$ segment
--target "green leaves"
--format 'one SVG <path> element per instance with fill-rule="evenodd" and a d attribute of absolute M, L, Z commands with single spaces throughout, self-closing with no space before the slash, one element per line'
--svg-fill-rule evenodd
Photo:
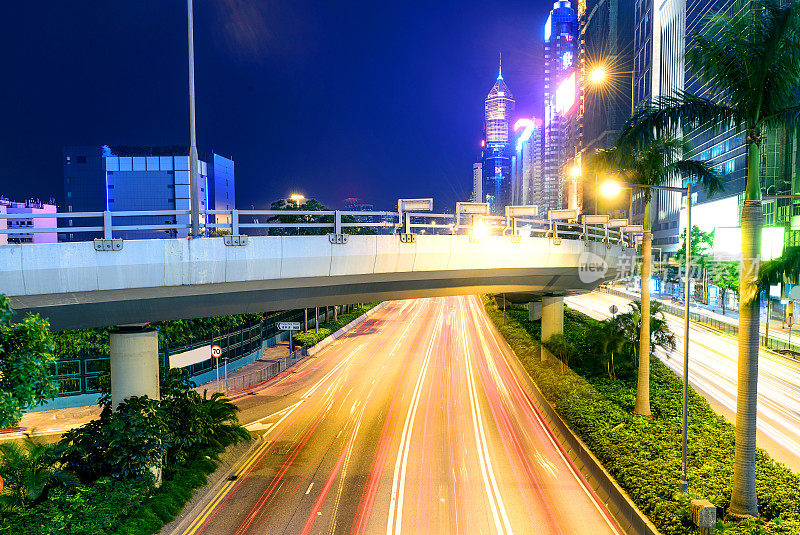
<path fill-rule="evenodd" d="M 55 397 L 58 393 L 57 384 L 51 377 L 51 368 L 55 361 L 53 353 L 54 348 L 49 329 L 49 323 L 37 315 L 31 315 L 24 318 L 21 323 L 11 324 L 12 312 L 8 299 L 0 293 L 0 428 L 12 427 L 19 421 L 24 410 Z"/>
<path fill-rule="evenodd" d="M 4 481 L 4 489 L 0 495 L 0 510 L 9 511 L 27 508 L 46 499 L 50 489 L 60 485 L 75 485 L 78 479 L 72 474 L 61 469 L 62 464 L 57 451 L 54 447 L 26 434 L 21 444 L 9 441 L 0 443 L 0 474 Z"/>
<path fill-rule="evenodd" d="M 601 376 L 580 375 L 553 362 L 541 362 L 532 356 L 536 342 L 528 333 L 535 330 L 525 317 L 512 311 L 508 313 L 506 323 L 502 324 L 502 314 L 490 300 L 484 300 L 486 309 L 495 324 L 545 396 L 638 506 L 656 525 L 664 535 L 684 535 L 698 532 L 688 521 L 688 500 L 678 493 L 681 467 L 682 380 L 659 361 L 654 359 L 651 366 L 651 395 L 652 419 L 635 416 L 633 410 L 636 394 L 635 378 L 616 380 Z M 714 412 L 703 398 L 691 389 L 689 400 L 689 482 L 694 496 L 709 499 L 717 506 L 726 507 L 731 503 L 734 445 L 734 427 Z M 723 525 L 724 532 L 744 535 L 790 533 L 800 533 L 800 476 L 772 459 L 762 450 L 757 450 L 756 471 L 761 520 Z M 582 350 L 586 330 L 595 331 L 599 323 L 584 316 L 584 327 L 579 327 L 582 314 L 565 309 L 565 333 L 575 351 L 571 357 L 573 364 L 598 358 L 598 349 Z M 635 309 L 628 313 L 634 318 Z"/>

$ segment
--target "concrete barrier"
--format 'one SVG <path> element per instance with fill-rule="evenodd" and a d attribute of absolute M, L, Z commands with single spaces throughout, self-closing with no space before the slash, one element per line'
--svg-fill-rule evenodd
<path fill-rule="evenodd" d="M 511 355 L 515 358 L 506 359 L 510 365 L 527 384 L 540 414 L 547 422 L 556 439 L 598 497 L 624 532 L 631 535 L 660 535 L 658 529 L 638 508 L 627 494 L 607 471 L 589 449 L 560 416 L 533 381 L 501 334 L 496 332 L 497 341 L 506 347 L 506 355 Z"/>

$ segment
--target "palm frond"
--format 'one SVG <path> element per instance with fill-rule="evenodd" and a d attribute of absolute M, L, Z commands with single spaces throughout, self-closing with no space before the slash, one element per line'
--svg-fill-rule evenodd
<path fill-rule="evenodd" d="M 723 182 L 720 173 L 718 172 L 705 161 L 693 160 L 689 159 L 687 160 L 679 160 L 672 163 L 671 167 L 683 177 L 694 181 L 702 187 L 709 196 L 723 190 Z"/>
<path fill-rule="evenodd" d="M 776 259 L 763 262 L 760 264 L 758 278 L 758 286 L 762 289 L 768 288 L 769 286 L 789 281 L 796 281 L 800 275 L 800 246 L 794 246 L 786 248 L 782 256 Z"/>
<path fill-rule="evenodd" d="M 710 128 L 713 133 L 720 133 L 733 126 L 741 128 L 745 125 L 745 115 L 739 110 L 727 104 L 682 91 L 675 95 L 660 97 L 636 111 L 624 126 L 620 136 L 622 142 L 632 139 L 639 144 L 651 139 L 666 136 L 675 136 L 680 133 L 681 129 Z"/>

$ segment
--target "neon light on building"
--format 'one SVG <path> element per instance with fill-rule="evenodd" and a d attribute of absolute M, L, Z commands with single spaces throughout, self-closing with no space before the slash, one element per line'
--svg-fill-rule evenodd
<path fill-rule="evenodd" d="M 575 103 L 576 93 L 576 75 L 574 71 L 571 75 L 561 82 L 556 92 L 556 111 L 562 116 L 567 114 Z"/>

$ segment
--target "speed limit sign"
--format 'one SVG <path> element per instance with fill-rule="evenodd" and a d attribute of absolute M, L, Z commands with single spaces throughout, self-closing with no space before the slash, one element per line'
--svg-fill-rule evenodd
<path fill-rule="evenodd" d="M 219 359 L 222 354 L 222 348 L 218 345 L 212 345 L 211 348 L 211 353 L 212 357 Z"/>

